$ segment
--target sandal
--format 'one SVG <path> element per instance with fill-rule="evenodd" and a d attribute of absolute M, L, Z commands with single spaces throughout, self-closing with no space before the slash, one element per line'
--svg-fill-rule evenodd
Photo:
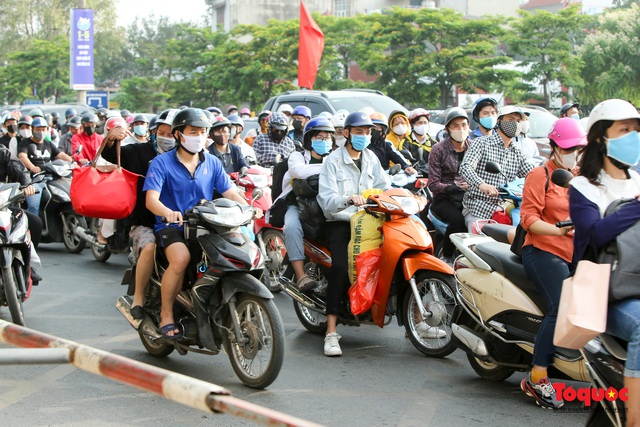
<path fill-rule="evenodd" d="M 104 246 L 108 244 L 108 243 L 107 239 L 105 239 L 100 231 L 98 231 L 96 239 L 97 243 Z"/>
<path fill-rule="evenodd" d="M 132 317 L 137 320 L 143 319 L 145 317 L 145 313 L 143 307 L 138 305 L 137 306 L 131 307 L 130 312 Z"/>
<path fill-rule="evenodd" d="M 296 287 L 302 292 L 308 292 L 315 288 L 317 286 L 317 282 L 307 275 L 302 276 L 297 282 Z"/>
<path fill-rule="evenodd" d="M 182 338 L 183 334 L 181 330 L 176 324 L 172 323 L 160 327 L 160 331 L 162 335 L 163 338 L 167 340 L 176 340 Z M 169 332 L 174 332 L 174 334 L 172 335 L 168 335 Z M 176 335 L 175 331 L 177 330 L 179 331 Z"/>

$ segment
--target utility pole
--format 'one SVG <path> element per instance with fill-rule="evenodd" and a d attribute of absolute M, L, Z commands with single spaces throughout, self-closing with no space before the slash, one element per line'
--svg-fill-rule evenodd
<path fill-rule="evenodd" d="M 77 93 L 77 103 L 82 104 L 86 103 L 86 91 L 84 90 L 78 90 Z M 87 8 L 86 7 L 86 0 L 78 0 L 78 8 L 83 9 Z"/>

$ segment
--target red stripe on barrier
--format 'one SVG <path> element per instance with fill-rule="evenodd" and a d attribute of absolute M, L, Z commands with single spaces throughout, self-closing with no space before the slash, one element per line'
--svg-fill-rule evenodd
<path fill-rule="evenodd" d="M 31 330 L 13 325 L 10 325 L 3 329 L 3 340 L 8 343 L 18 347 L 27 348 L 50 348 L 52 343 L 61 341 L 60 339 L 53 336 L 41 333 L 37 333 Z M 64 341 L 64 344 L 73 350 L 77 347 L 71 342 Z"/>
<path fill-rule="evenodd" d="M 144 389 L 159 395 L 163 396 L 163 381 L 167 376 L 166 372 L 158 368 L 140 363 L 117 355 L 107 355 L 100 360 L 100 372 L 105 376 L 133 386 Z"/>

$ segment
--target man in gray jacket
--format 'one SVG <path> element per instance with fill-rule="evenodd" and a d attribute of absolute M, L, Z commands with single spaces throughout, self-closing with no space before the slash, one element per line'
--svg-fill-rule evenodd
<path fill-rule="evenodd" d="M 319 178 L 319 192 L 317 199 L 327 219 L 325 234 L 328 238 L 327 244 L 332 257 L 332 266 L 328 277 L 327 298 L 327 331 L 324 342 L 324 352 L 326 356 L 338 356 L 342 354 L 339 344 L 340 337 L 336 331 L 337 319 L 340 312 L 341 302 L 350 285 L 348 270 L 348 247 L 351 231 L 349 219 L 366 201 L 361 194 L 364 189 L 377 188 L 385 190 L 390 187 L 390 180 L 375 154 L 366 148 L 370 143 L 373 124 L 367 113 L 355 112 L 346 117 L 344 128 L 345 145 L 334 151 L 325 159 Z"/>

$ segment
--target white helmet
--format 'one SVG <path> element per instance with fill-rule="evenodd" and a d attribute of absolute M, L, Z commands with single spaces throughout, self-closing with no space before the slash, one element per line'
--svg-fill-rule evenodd
<path fill-rule="evenodd" d="M 630 103 L 624 100 L 618 99 L 610 99 L 602 102 L 595 106 L 588 119 L 586 130 L 587 134 L 594 123 L 604 120 L 616 121 L 630 119 L 640 119 L 640 115 L 635 107 Z"/>
<path fill-rule="evenodd" d="M 343 113 L 339 112 L 336 112 L 330 120 L 331 124 L 336 128 L 344 128 L 345 118 L 346 120 L 347 115 Z"/>
<path fill-rule="evenodd" d="M 292 114 L 293 110 L 292 106 L 288 104 L 282 104 L 278 107 L 277 112 L 286 113 Z"/>
<path fill-rule="evenodd" d="M 326 111 L 324 111 L 320 113 L 319 112 L 318 117 L 322 117 L 327 119 L 330 120 L 333 116 L 330 112 Z"/>
<path fill-rule="evenodd" d="M 510 105 L 501 108 L 498 114 L 498 118 L 499 118 L 512 113 L 516 113 L 520 115 L 523 121 L 524 119 L 525 121 L 525 115 L 523 111 L 518 107 L 516 106 Z"/>

